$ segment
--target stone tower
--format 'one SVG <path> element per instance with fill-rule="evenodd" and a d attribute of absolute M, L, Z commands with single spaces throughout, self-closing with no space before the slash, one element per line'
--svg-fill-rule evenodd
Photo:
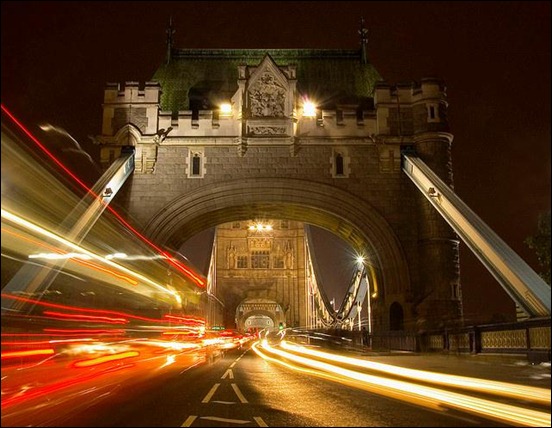
<path fill-rule="evenodd" d="M 261 327 L 278 329 L 280 325 L 284 326 L 297 327 L 306 325 L 306 289 L 305 234 L 303 224 L 295 221 L 281 220 L 236 221 L 217 226 L 215 234 L 216 284 L 225 306 L 225 326 L 237 326 L 241 331 Z"/>
<path fill-rule="evenodd" d="M 417 330 L 461 323 L 462 311 L 457 237 L 401 169 L 401 152 L 412 149 L 452 188 L 451 147 L 453 137 L 448 128 L 446 87 L 442 81 L 431 77 L 403 84 L 386 84 L 368 59 L 364 45 L 362 50 L 289 49 L 172 49 L 170 61 L 165 61 L 145 85 L 129 82 L 124 86 L 109 84 L 105 92 L 102 134 L 95 139 L 101 146 L 101 160 L 106 168 L 127 144 L 136 148 L 135 172 L 115 199 L 154 242 L 177 249 L 188 239 L 207 228 L 219 227 L 221 237 L 233 228 L 220 225 L 244 223 L 258 218 L 310 224 L 334 233 L 368 260 L 377 292 L 370 296 L 374 331 Z M 249 281 L 250 297 L 239 284 L 240 269 L 221 265 L 229 291 L 235 289 L 236 300 L 226 318 L 233 323 L 244 299 L 264 299 L 248 303 L 280 305 L 286 324 L 302 325 L 302 298 L 281 297 L 286 284 L 294 281 L 285 268 L 279 273 L 272 289 L 257 270 Z M 263 248 L 254 249 L 243 228 L 248 256 L 263 260 Z M 223 259 L 228 263 L 226 252 L 236 244 L 225 243 Z M 297 241 L 294 248 L 296 258 L 300 256 Z M 224 287 L 219 283 L 216 290 L 222 294 Z M 254 306 L 242 306 L 243 314 Z M 260 314 L 254 320 L 269 321 Z"/>

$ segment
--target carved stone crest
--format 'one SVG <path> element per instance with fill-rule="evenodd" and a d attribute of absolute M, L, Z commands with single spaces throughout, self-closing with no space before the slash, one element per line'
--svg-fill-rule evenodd
<path fill-rule="evenodd" d="M 281 84 L 277 82 L 274 75 L 268 72 L 264 72 L 260 77 L 252 86 L 249 90 L 249 97 L 251 108 L 251 115 L 254 117 L 284 117 L 284 107 L 286 90 Z"/>

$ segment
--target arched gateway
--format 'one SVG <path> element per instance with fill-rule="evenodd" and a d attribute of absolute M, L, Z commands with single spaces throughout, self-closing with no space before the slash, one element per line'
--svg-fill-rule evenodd
<path fill-rule="evenodd" d="M 446 91 L 441 81 L 432 79 L 392 86 L 385 83 L 365 57 L 365 46 L 360 50 L 174 50 L 146 85 L 126 81 L 125 87 L 110 83 L 105 91 L 102 135 L 95 138 L 101 146 L 101 161 L 106 168 L 127 144 L 136 147 L 135 172 L 114 201 L 125 208 L 135 222 L 157 243 L 176 249 L 195 234 L 223 223 L 262 219 L 282 219 L 315 225 L 338 235 L 367 258 L 378 283 L 378 293 L 371 296 L 374 331 L 390 329 L 392 304 L 403 309 L 404 329 L 449 325 L 462 319 L 458 263 L 458 238 L 401 171 L 401 150 L 413 150 L 448 184 L 452 186 L 450 148 L 453 136 L 448 133 Z M 282 322 L 276 317 L 259 310 L 239 322 Z M 235 312 L 254 303 L 243 300 L 229 310 Z M 292 322 L 299 325 L 305 321 L 300 316 Z M 281 305 L 277 300 L 264 304 Z"/>

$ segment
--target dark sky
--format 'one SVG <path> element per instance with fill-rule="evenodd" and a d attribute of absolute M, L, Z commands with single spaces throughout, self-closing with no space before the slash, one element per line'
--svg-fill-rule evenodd
<path fill-rule="evenodd" d="M 187 2 L 14 2 L 2 2 L 2 102 L 18 116 L 29 121 L 47 121 L 65 128 L 87 148 L 87 135 L 99 134 L 101 129 L 101 106 L 105 82 L 148 81 L 166 54 L 165 33 L 170 14 L 174 20 L 176 48 L 330 48 L 356 49 L 360 44 L 357 33 L 359 19 L 363 15 L 370 32 L 368 57 L 388 83 L 408 82 L 431 76 L 443 78 L 448 88 L 450 128 L 455 137 L 452 151 L 455 191 L 506 243 L 538 271 L 536 256 L 522 241 L 536 230 L 538 213 L 550 210 L 550 61 L 550 2 L 514 1 L 492 2 L 346 2 Z M 461 270 L 466 319 L 475 321 L 496 312 L 513 313 L 513 303 L 497 283 L 462 243 L 461 252 Z"/>

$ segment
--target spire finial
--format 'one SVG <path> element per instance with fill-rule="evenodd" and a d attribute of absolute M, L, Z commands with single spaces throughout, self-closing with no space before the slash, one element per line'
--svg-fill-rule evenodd
<path fill-rule="evenodd" d="M 367 49 L 369 30 L 364 26 L 365 22 L 363 17 L 361 15 L 360 25 L 360 29 L 358 32 L 360 36 L 361 50 L 361 63 L 365 64 L 368 62 L 367 57 Z"/>
<path fill-rule="evenodd" d="M 177 32 L 173 29 L 172 22 L 172 16 L 170 16 L 169 22 L 169 26 L 166 31 L 167 35 L 167 52 L 166 63 L 168 64 L 170 61 L 172 52 L 173 40 L 173 35 Z"/>

